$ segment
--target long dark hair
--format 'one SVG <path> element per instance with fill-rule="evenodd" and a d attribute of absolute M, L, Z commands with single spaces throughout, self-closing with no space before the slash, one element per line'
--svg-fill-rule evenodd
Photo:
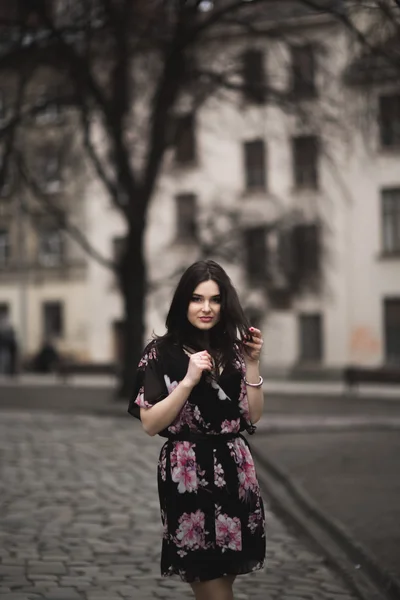
<path fill-rule="evenodd" d="M 208 350 L 219 364 L 228 364 L 232 362 L 236 354 L 235 347 L 241 344 L 242 340 L 248 335 L 249 323 L 243 311 L 236 291 L 229 277 L 223 268 L 217 263 L 211 260 L 195 262 L 184 272 L 176 288 L 166 320 L 167 333 L 158 339 L 159 343 L 172 342 L 181 346 L 187 346 L 196 351 Z M 221 305 L 220 320 L 213 328 L 208 331 L 208 335 L 191 324 L 187 317 L 188 308 L 194 291 L 199 284 L 209 280 L 214 281 L 219 287 L 221 299 Z"/>

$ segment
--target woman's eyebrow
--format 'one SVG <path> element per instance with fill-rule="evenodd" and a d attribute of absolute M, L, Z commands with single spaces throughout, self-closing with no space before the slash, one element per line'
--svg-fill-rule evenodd
<path fill-rule="evenodd" d="M 202 298 L 205 296 L 201 296 L 203 295 L 193 293 L 192 296 L 193 297 Z M 220 298 L 221 294 L 217 294 L 210 297 L 212 299 L 216 298 Z"/>

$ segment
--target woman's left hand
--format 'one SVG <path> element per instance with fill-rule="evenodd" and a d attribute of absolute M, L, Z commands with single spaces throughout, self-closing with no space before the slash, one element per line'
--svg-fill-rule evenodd
<path fill-rule="evenodd" d="M 249 329 L 249 333 L 252 337 L 252 341 L 248 340 L 244 340 L 243 343 L 245 347 L 245 355 L 244 357 L 247 362 L 257 362 L 260 360 L 260 356 L 263 344 L 263 341 L 261 331 L 258 329 L 252 327 Z"/>

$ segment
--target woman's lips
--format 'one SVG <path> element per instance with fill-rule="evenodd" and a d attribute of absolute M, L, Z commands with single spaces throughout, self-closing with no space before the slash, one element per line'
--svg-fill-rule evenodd
<path fill-rule="evenodd" d="M 213 318 L 211 317 L 200 317 L 200 320 L 204 322 L 208 322 L 212 321 Z"/>

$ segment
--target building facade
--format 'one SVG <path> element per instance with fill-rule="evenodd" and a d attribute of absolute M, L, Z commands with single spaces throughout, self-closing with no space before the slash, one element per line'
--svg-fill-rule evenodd
<path fill-rule="evenodd" d="M 368 87 L 347 74 L 352 57 L 346 34 L 337 23 L 325 17 L 287 20 L 284 39 L 236 34 L 210 41 L 202 60 L 221 54 L 221 42 L 227 67 L 238 62 L 245 86 L 242 94 L 223 89 L 196 109 L 183 99 L 177 115 L 180 126 L 175 145 L 166 153 L 163 170 L 149 212 L 145 243 L 150 283 L 147 304 L 147 336 L 164 331 L 165 315 L 179 270 L 205 254 L 225 265 L 254 324 L 263 329 L 265 340 L 264 366 L 270 370 L 303 367 L 339 369 L 348 364 L 378 365 L 400 361 L 400 88 L 391 81 Z M 0 311 L 8 312 L 18 331 L 24 330 L 25 352 L 33 353 L 47 333 L 58 338 L 80 361 L 111 362 L 118 356 L 123 321 L 122 304 L 113 273 L 97 262 L 89 259 L 72 242 L 79 266 L 66 266 L 72 258 L 63 257 L 62 266 L 48 263 L 62 250 L 55 234 L 45 242 L 36 231 L 36 239 L 24 253 L 36 263 L 29 276 L 13 268 L 12 227 L 29 227 L 21 213 L 11 227 L 2 211 L 0 218 Z M 71 167 L 64 177 L 64 193 L 83 199 L 73 210 L 92 247 L 112 260 L 116 255 L 125 232 L 123 219 L 111 205 L 100 184 L 87 170 L 79 177 Z M 67 189 L 72 181 L 79 181 L 79 191 Z M 54 257 L 43 262 L 43 247 Z"/>
<path fill-rule="evenodd" d="M 87 257 L 74 235 L 74 228 L 86 229 L 84 204 L 85 170 L 79 162 L 70 158 L 76 155 L 77 137 L 74 132 L 71 112 L 51 102 L 57 82 L 53 73 L 41 69 L 26 88 L 25 104 L 37 108 L 16 134 L 15 147 L 21 150 L 6 161 L 0 195 L 0 318 L 7 318 L 15 330 L 23 360 L 33 357 L 44 343 L 50 342 L 57 345 L 61 351 L 74 353 L 77 358 L 87 361 L 87 318 L 83 311 L 87 290 Z M 0 91 L 1 118 L 4 123 L 11 117 L 17 88 L 15 71 L 2 72 Z"/>

